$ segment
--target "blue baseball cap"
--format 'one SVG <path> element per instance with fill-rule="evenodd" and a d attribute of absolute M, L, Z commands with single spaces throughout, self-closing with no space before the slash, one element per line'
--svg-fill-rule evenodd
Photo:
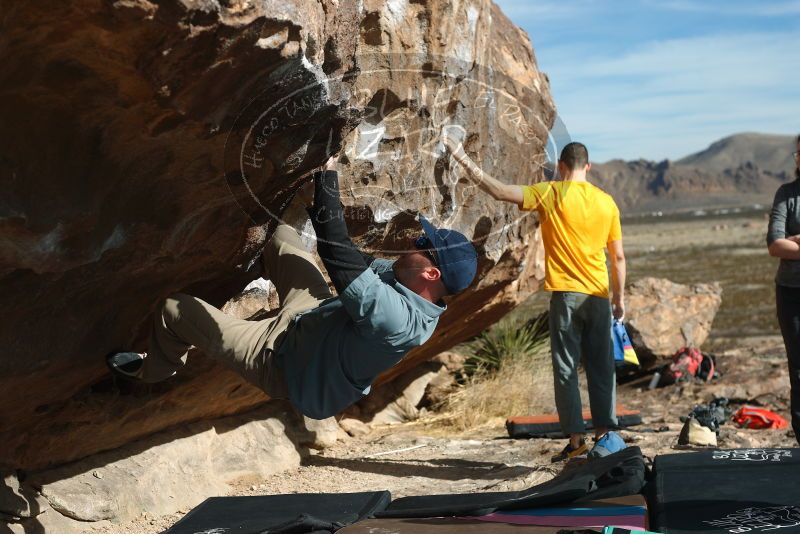
<path fill-rule="evenodd" d="M 431 242 L 437 266 L 441 272 L 441 278 L 444 285 L 450 294 L 456 294 L 467 288 L 473 281 L 477 271 L 477 253 L 471 241 L 464 235 L 456 230 L 448 229 L 437 229 L 424 217 L 420 214 L 419 219 L 426 236 Z"/>

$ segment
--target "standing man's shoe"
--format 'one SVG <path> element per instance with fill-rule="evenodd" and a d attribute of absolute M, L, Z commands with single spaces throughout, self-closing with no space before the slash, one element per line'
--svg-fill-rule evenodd
<path fill-rule="evenodd" d="M 588 455 L 589 459 L 594 459 L 604 457 L 620 451 L 627 447 L 621 437 L 616 432 L 610 431 L 595 441 L 595 443 Z"/>
<path fill-rule="evenodd" d="M 581 440 L 579 446 L 573 447 L 569 441 L 560 453 L 552 457 L 550 462 L 555 463 L 568 460 L 586 455 L 588 451 L 588 447 L 584 440 Z"/>
<path fill-rule="evenodd" d="M 126 352 L 117 352 L 109 355 L 106 359 L 107 365 L 114 374 L 129 379 L 140 379 L 146 353 Z"/>

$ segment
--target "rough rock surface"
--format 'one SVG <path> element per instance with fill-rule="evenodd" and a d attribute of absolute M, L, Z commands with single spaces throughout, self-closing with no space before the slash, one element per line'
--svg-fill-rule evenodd
<path fill-rule="evenodd" d="M 339 440 L 348 438 L 345 430 L 339 425 L 334 417 L 332 417 L 322 420 L 316 420 L 303 416 L 303 423 L 302 427 L 305 431 L 301 443 L 315 449 L 324 449 L 335 445 Z"/>
<path fill-rule="evenodd" d="M 128 445 L 50 470 L 29 474 L 23 484 L 6 478 L 6 487 L 0 497 L 1 510 L 4 514 L 36 518 L 44 512 L 54 531 L 62 532 L 73 526 L 73 521 L 100 524 L 106 521 L 120 522 L 140 517 L 142 513 L 161 515 L 192 508 L 210 496 L 225 494 L 232 483 L 263 478 L 283 470 L 297 468 L 308 451 L 307 445 L 314 445 L 323 435 L 331 446 L 337 439 L 331 435 L 341 431 L 333 419 L 317 422 L 305 431 L 302 418 L 286 403 L 270 403 L 244 415 L 188 424 L 177 430 L 162 432 Z M 6 505 L 10 502 L 25 503 L 16 507 L 21 511 L 15 514 Z"/>
<path fill-rule="evenodd" d="M 12 472 L 6 472 L 1 474 L 3 479 L 0 489 L 0 517 L 25 518 L 34 518 L 42 513 L 48 505 L 46 500 L 29 486 L 20 483 L 18 475 Z"/>
<path fill-rule="evenodd" d="M 453 301 L 434 338 L 385 377 L 390 378 L 485 328 L 537 287 L 532 275 L 539 261 L 533 217 L 520 217 L 515 207 L 500 206 L 461 182 L 436 147 L 442 124 L 457 123 L 467 128 L 466 147 L 486 169 L 508 180 L 540 180 L 544 141 L 555 114 L 546 76 L 538 71 L 528 38 L 488 0 L 410 2 L 273 0 L 217 2 L 186 0 L 68 1 L 17 2 L 4 7 L 0 28 L 4 62 L 0 80 L 0 284 L 0 306 L 6 310 L 0 335 L 0 466 L 31 469 L 62 463 L 115 447 L 179 423 L 245 411 L 267 400 L 261 393 L 212 362 L 195 354 L 176 379 L 151 387 L 118 386 L 111 383 L 102 358 L 121 347 L 143 347 L 150 313 L 166 295 L 183 289 L 220 306 L 259 274 L 255 260 L 279 213 L 304 175 L 323 163 L 330 152 L 342 152 L 343 188 L 352 230 L 361 244 L 376 252 L 397 250 L 401 231 L 413 227 L 403 209 L 420 210 L 436 223 L 454 226 L 475 239 L 481 249 L 480 284 Z"/>
<path fill-rule="evenodd" d="M 352 435 L 360 430 L 359 424 L 351 425 L 352 418 L 372 424 L 388 424 L 411 421 L 425 414 L 428 408 L 435 407 L 452 391 L 456 382 L 456 375 L 463 367 L 466 356 L 454 352 L 446 351 L 404 373 L 381 387 L 376 389 L 355 405 L 346 410 L 340 423 L 345 430 Z"/>
<path fill-rule="evenodd" d="M 626 291 L 626 326 L 634 347 L 640 355 L 646 356 L 665 357 L 670 356 L 683 346 L 700 347 L 708 337 L 715 316 L 722 302 L 722 287 L 716 282 L 707 284 L 681 285 L 664 279 L 644 278 L 629 286 Z"/>
<path fill-rule="evenodd" d="M 375 424 L 388 424 L 416 420 L 420 414 L 420 406 L 429 384 L 443 372 L 447 373 L 444 365 L 432 361 L 423 363 L 403 375 L 388 383 L 383 388 L 377 388 L 375 393 L 368 396 L 357 404 L 358 415 L 361 420 Z"/>

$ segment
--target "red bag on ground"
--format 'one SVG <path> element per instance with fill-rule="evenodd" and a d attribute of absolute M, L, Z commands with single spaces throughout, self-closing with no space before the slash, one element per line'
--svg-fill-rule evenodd
<path fill-rule="evenodd" d="M 769 410 L 748 406 L 742 406 L 731 418 L 738 426 L 751 429 L 784 429 L 788 427 L 788 421 L 779 415 Z"/>
<path fill-rule="evenodd" d="M 667 368 L 664 373 L 665 383 L 672 383 L 685 381 L 691 379 L 697 375 L 705 358 L 699 349 L 691 347 L 683 347 L 674 354 L 672 358 L 672 362 Z M 710 381 L 714 374 L 713 362 L 705 381 Z"/>

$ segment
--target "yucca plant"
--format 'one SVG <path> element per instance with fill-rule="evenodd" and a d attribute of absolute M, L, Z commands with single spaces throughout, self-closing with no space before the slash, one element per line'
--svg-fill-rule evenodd
<path fill-rule="evenodd" d="M 481 334 L 474 343 L 474 348 L 471 355 L 465 360 L 464 373 L 468 376 L 484 373 L 489 374 L 496 373 L 508 358 L 521 358 L 535 356 L 544 350 L 549 344 L 548 312 L 544 312 L 538 316 L 520 325 L 510 321 L 503 321 Z"/>

